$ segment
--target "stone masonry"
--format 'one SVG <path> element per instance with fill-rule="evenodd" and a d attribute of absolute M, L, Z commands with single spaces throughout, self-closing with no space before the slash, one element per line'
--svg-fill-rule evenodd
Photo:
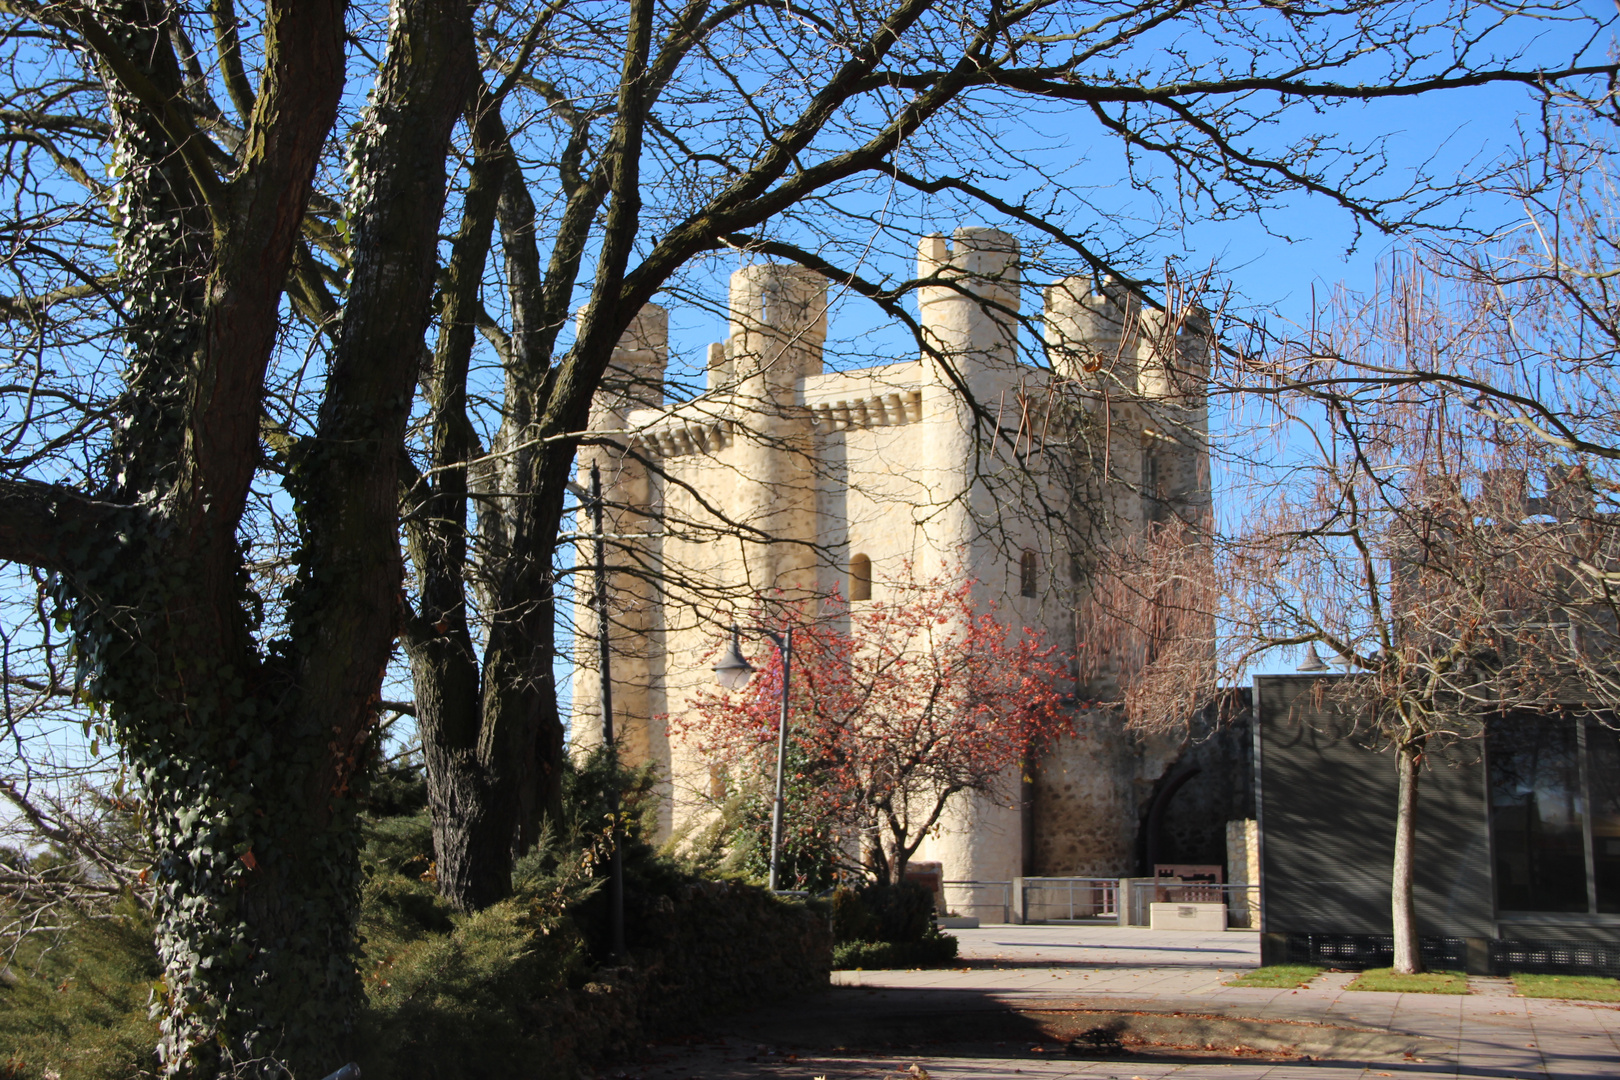
<path fill-rule="evenodd" d="M 827 284 L 801 267 L 757 263 L 734 273 L 728 340 L 710 347 L 705 391 L 685 401 L 666 401 L 667 313 L 650 304 L 625 335 L 592 415 L 593 443 L 580 451 L 581 478 L 599 464 L 610 513 L 614 721 L 629 761 L 655 764 L 663 778 L 665 836 L 708 819 L 725 781 L 721 767 L 671 735 L 664 721 L 713 680 L 712 667 L 727 626 L 764 602 L 813 602 L 836 588 L 858 612 L 865 590 L 877 599 L 907 572 L 925 577 L 955 565 L 977 582 L 974 594 L 1009 620 L 1042 628 L 1065 650 L 1076 649 L 1076 616 L 1091 555 L 1153 521 L 1201 521 L 1209 513 L 1206 331 L 1196 314 L 1178 322 L 1142 309 L 1113 286 L 1073 277 L 1046 288 L 1041 339 L 1028 356 L 1030 330 L 1019 319 L 1022 286 L 1017 242 L 994 229 L 965 228 L 920 243 L 918 306 L 924 355 L 855 370 L 824 370 Z M 941 862 L 949 880 L 1008 880 L 1021 874 L 1116 875 L 1137 872 L 1139 824 L 1155 784 L 1183 750 L 1179 738 L 1137 739 L 1113 713 L 1093 710 L 1077 718 L 1078 733 L 1008 780 L 997 797 L 965 799 L 916 858 Z M 576 611 L 579 664 L 573 691 L 572 740 L 580 748 L 600 738 L 594 614 L 582 603 Z M 590 576 L 580 574 L 576 595 L 591 596 Z M 757 660 L 769 646 L 754 640 L 744 650 Z"/>

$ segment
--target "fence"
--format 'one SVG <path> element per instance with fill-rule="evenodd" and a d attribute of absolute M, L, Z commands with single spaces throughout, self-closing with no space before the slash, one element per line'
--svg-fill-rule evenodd
<path fill-rule="evenodd" d="M 1620 945 L 1588 941 L 1568 941 L 1556 942 L 1421 936 L 1418 944 L 1425 963 L 1434 969 L 1466 971 L 1472 974 L 1504 975 L 1517 972 L 1529 972 L 1576 975 L 1620 976 Z M 1388 935 L 1299 933 L 1275 934 L 1286 939 L 1286 962 L 1354 969 L 1389 966 L 1393 961 L 1393 938 Z"/>
<path fill-rule="evenodd" d="M 1287 937 L 1287 962 L 1356 970 L 1372 967 L 1387 967 L 1393 964 L 1393 937 L 1389 935 L 1290 933 Z M 1426 965 L 1443 970 L 1466 970 L 1466 939 L 1429 936 L 1420 937 L 1419 948 Z"/>
<path fill-rule="evenodd" d="M 1021 879 L 1023 891 L 1021 911 L 1026 922 L 1055 922 L 1118 921 L 1119 880 L 1108 878 L 1081 878 L 1028 877 Z"/>
<path fill-rule="evenodd" d="M 1259 885 L 1188 883 L 1149 878 L 1026 877 L 1008 881 L 982 881 L 958 880 L 942 882 L 946 910 L 954 914 L 977 917 L 984 925 L 1017 921 L 1032 923 L 1105 923 L 1146 927 L 1150 922 L 1150 905 L 1155 902 L 1189 903 L 1226 902 L 1228 928 L 1257 928 L 1259 919 Z"/>
<path fill-rule="evenodd" d="M 1011 921 L 1012 903 L 1012 881 L 943 881 L 941 885 L 944 892 L 947 911 L 960 915 L 977 917 L 983 923 L 1007 923 Z"/>
<path fill-rule="evenodd" d="M 1131 879 L 1128 925 L 1149 926 L 1151 903 L 1204 903 L 1225 902 L 1227 909 L 1227 924 L 1229 928 L 1257 928 L 1260 908 L 1259 885 L 1167 882 L 1160 879 Z"/>

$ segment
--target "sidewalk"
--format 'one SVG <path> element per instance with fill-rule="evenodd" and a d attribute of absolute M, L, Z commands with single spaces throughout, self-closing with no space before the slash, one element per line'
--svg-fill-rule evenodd
<path fill-rule="evenodd" d="M 934 1080 L 1057 1080 L 1064 1077 L 1124 1080 L 1361 1080 L 1366 1078 L 1511 1080 L 1537 1078 L 1620 1078 L 1620 1007 L 1515 998 L 1505 980 L 1482 980 L 1480 994 L 1452 995 L 1347 992 L 1348 975 L 1329 975 L 1298 991 L 1227 987 L 1223 982 L 1258 963 L 1258 936 L 1244 931 L 1208 934 L 1097 926 L 996 926 L 959 932 L 961 966 L 948 970 L 838 972 L 830 993 L 735 1019 L 721 1026 L 724 1042 L 662 1054 L 638 1067 L 609 1071 L 609 1075 L 662 1080 L 726 1080 L 761 1077 L 881 1080 L 917 1064 Z M 1133 1046 L 1123 1053 L 1089 1053 L 1049 1034 L 1056 1029 L 1082 1032 L 1093 1024 L 1182 1026 L 1183 1030 L 1300 1032 L 1300 1048 L 1326 1037 L 1341 1049 L 1327 1061 L 1288 1055 L 1168 1052 Z"/>

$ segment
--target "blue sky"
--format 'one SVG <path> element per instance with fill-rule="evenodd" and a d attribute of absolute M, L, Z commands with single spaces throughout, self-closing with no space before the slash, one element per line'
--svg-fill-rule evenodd
<path fill-rule="evenodd" d="M 1276 325 L 1309 323 L 1312 311 L 1337 285 L 1360 291 L 1372 287 L 1379 263 L 1412 239 L 1358 228 L 1349 214 L 1326 198 L 1300 193 L 1283 197 L 1269 215 L 1225 221 L 1190 221 L 1151 252 L 1154 259 L 1177 259 L 1191 272 L 1216 263 L 1222 281 L 1233 289 L 1238 309 Z M 1306 112 L 1276 133 L 1322 131 L 1363 146 L 1382 140 L 1388 157 L 1387 167 L 1371 181 L 1374 189 L 1399 190 L 1420 170 L 1442 185 L 1477 175 L 1518 150 L 1520 125 L 1537 123 L 1533 102 L 1521 87 L 1497 86 L 1436 94 L 1423 98 L 1345 105 L 1320 113 Z M 1122 190 L 1111 200 L 1108 186 L 1126 175 L 1123 156 L 1115 144 L 1074 146 L 1061 133 L 1062 114 L 1049 114 L 1038 155 L 1054 166 L 1083 157 L 1095 200 L 1104 208 L 1112 201 L 1123 211 L 1142 206 L 1142 193 Z M 896 360 L 913 353 L 908 334 L 888 325 L 863 302 L 850 300 L 834 306 L 829 348 L 836 349 L 836 339 L 858 340 L 864 358 L 887 347 Z M 671 305 L 671 369 L 700 365 L 708 342 L 723 340 L 727 328 L 721 313 Z M 1476 230 L 1495 231 L 1511 225 L 1519 217 L 1513 204 L 1475 188 L 1432 212 L 1427 219 L 1440 224 L 1464 223 Z M 1278 656 L 1255 672 L 1292 671 L 1298 659 Z M 893 257 L 874 267 L 904 277 L 910 270 Z M 1223 510 L 1241 514 L 1239 493 L 1228 491 Z M 1141 275 L 1157 275 L 1159 264 L 1127 268 Z M 717 279 L 736 261 L 716 260 Z M 566 696 L 566 661 L 558 666 Z M 1222 417 L 1216 415 L 1214 436 L 1221 438 Z M 1026 154 L 1035 147 L 1013 146 Z"/>

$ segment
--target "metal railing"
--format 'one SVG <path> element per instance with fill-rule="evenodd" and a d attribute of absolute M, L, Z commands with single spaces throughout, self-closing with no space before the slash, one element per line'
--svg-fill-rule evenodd
<path fill-rule="evenodd" d="M 1059 922 L 1118 921 L 1119 880 L 1110 878 L 1085 878 L 1023 877 L 1022 913 L 1027 922 Z"/>
<path fill-rule="evenodd" d="M 1152 902 L 1199 903 L 1225 902 L 1229 929 L 1253 929 L 1259 926 L 1260 898 L 1259 885 L 1221 884 L 1145 878 L 1027 877 L 1009 881 L 952 880 L 941 882 L 946 909 L 953 914 L 976 916 L 983 924 L 1021 922 L 1034 923 L 1116 923 L 1120 925 L 1149 926 Z"/>
<path fill-rule="evenodd" d="M 983 923 L 1007 923 L 1011 921 L 1012 899 L 1012 883 L 1008 881 L 978 881 L 958 880 L 941 882 L 947 910 L 961 915 L 977 917 Z"/>
<path fill-rule="evenodd" d="M 1131 901 L 1128 921 L 1129 925 L 1145 926 L 1150 924 L 1150 903 L 1206 903 L 1225 902 L 1227 909 L 1227 924 L 1229 928 L 1257 928 L 1259 918 L 1259 885 L 1168 881 L 1137 879 L 1130 890 Z"/>

